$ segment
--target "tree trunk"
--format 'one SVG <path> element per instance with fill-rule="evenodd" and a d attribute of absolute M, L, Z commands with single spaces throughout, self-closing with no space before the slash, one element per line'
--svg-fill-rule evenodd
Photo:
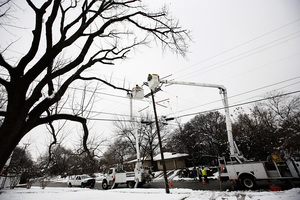
<path fill-rule="evenodd" d="M 20 125 L 21 123 L 15 120 L 14 121 L 10 120 L 10 121 L 14 123 L 10 123 L 4 122 L 1 127 L 0 132 L 0 139 L 1 137 L 0 144 L 0 169 L 3 169 L 4 166 L 9 157 L 22 138 L 24 134 L 23 135 L 20 129 Z"/>
<path fill-rule="evenodd" d="M 25 126 L 28 111 L 26 111 L 25 104 L 25 100 L 24 88 L 18 85 L 13 85 L 14 89 L 9 92 L 9 99 L 13 99 L 7 104 L 7 110 L 5 118 L 3 123 L 0 129 L 0 169 L 2 170 L 6 162 L 11 154 L 22 138 L 28 131 Z"/>

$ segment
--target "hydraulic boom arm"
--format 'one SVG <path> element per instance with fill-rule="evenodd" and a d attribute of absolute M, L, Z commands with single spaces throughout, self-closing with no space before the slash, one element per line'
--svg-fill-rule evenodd
<path fill-rule="evenodd" d="M 158 75 L 154 74 L 150 75 L 149 73 L 148 80 L 148 86 L 152 89 L 156 88 L 160 83 L 168 84 L 172 84 L 185 85 L 192 86 L 205 87 L 218 88 L 222 97 L 222 101 L 224 106 L 225 112 L 226 122 L 226 126 L 228 139 L 230 151 L 230 155 L 236 157 L 240 156 L 239 155 L 239 151 L 234 143 L 232 132 L 232 126 L 230 118 L 228 101 L 227 92 L 226 88 L 222 85 L 212 84 L 201 83 L 189 82 L 176 81 L 160 80 Z"/>

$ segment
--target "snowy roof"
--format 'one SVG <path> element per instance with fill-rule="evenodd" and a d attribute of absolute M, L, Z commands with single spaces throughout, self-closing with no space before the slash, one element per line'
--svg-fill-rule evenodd
<path fill-rule="evenodd" d="M 171 159 L 183 157 L 188 157 L 189 155 L 184 153 L 180 153 L 168 152 L 164 152 L 164 159 Z M 161 154 L 157 154 L 159 155 L 154 156 L 153 160 L 156 161 L 162 160 L 161 159 Z M 132 163 L 137 162 L 137 159 L 133 159 L 135 160 L 128 161 L 127 163 Z M 141 158 L 141 160 L 150 160 L 150 158 L 145 159 Z"/>
<path fill-rule="evenodd" d="M 163 155 L 164 155 L 164 159 L 171 159 L 183 157 L 187 157 L 190 155 L 183 153 L 178 153 L 168 152 L 164 152 Z M 155 160 L 153 161 L 157 161 L 161 160 L 161 154 L 156 155 L 153 159 Z"/>

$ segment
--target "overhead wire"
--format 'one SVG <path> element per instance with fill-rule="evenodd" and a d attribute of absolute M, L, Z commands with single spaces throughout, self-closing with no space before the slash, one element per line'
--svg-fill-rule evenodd
<path fill-rule="evenodd" d="M 300 92 L 300 90 L 295 91 L 291 92 L 278 95 L 270 97 L 268 97 L 256 100 L 246 102 L 232 105 L 228 106 L 228 108 L 236 107 L 249 104 L 263 101 L 268 100 L 274 98 L 290 95 L 295 94 Z M 202 114 L 210 112 L 218 111 L 219 110 L 223 110 L 224 108 L 224 107 L 222 108 L 218 108 L 204 111 L 198 112 L 187 114 L 181 115 L 174 118 L 179 118 L 195 115 Z"/>
<path fill-rule="evenodd" d="M 264 51 L 282 44 L 287 42 L 287 41 L 295 39 L 299 37 L 300 35 L 287 39 L 285 38 L 290 37 L 290 36 L 300 32 L 300 31 L 298 31 L 289 35 L 278 39 L 268 43 L 252 49 L 247 51 L 231 57 L 216 63 L 209 65 L 206 67 L 200 69 L 178 77 L 180 78 L 184 77 L 186 78 L 190 78 L 195 76 L 199 76 L 199 73 L 201 73 L 201 75 L 208 72 L 222 67 L 232 63 L 248 57 Z M 281 40 L 283 40 L 282 42 L 274 44 L 274 45 L 266 47 L 267 48 L 261 49 L 259 48 L 261 48 Z M 255 50 L 259 50 L 252 53 L 249 52 L 251 52 Z M 242 55 L 245 55 L 241 57 L 238 57 Z M 217 66 L 213 68 L 210 68 L 214 66 Z M 247 53 L 249 53 L 251 54 L 247 54 Z M 225 63 L 223 64 L 220 63 Z"/>
<path fill-rule="evenodd" d="M 231 79 L 234 77 L 241 76 L 243 74 L 255 71 L 256 70 L 264 68 L 268 66 L 270 66 L 277 63 L 281 62 L 287 59 L 295 56 L 299 56 L 300 52 L 300 51 L 299 51 L 295 53 L 279 59 L 273 61 L 259 66 L 243 72 L 243 73 L 236 74 L 227 78 L 220 80 L 220 82 L 223 82 L 224 80 Z"/>
<path fill-rule="evenodd" d="M 251 101 L 249 101 L 241 103 L 228 106 L 228 108 L 236 107 L 253 103 L 255 103 L 267 100 L 274 98 L 290 95 L 298 93 L 300 93 L 300 90 L 298 90 L 296 91 L 290 92 L 274 96 Z M 212 112 L 225 109 L 224 108 L 223 106 L 222 108 L 218 108 L 204 111 L 191 113 L 177 116 L 175 116 L 176 119 L 185 117 L 190 116 L 202 114 Z M 102 121 L 114 122 L 115 121 L 121 121 L 117 119 L 95 118 L 88 118 L 90 117 L 86 118 L 89 120 Z M 126 120 L 122 120 L 122 121 L 127 122 L 132 122 L 132 120 L 128 120 L 130 119 Z"/>
<path fill-rule="evenodd" d="M 288 26 L 300 21 L 300 19 L 296 19 L 296 20 L 290 22 L 274 29 L 256 37 L 240 44 L 224 51 L 208 58 L 204 60 L 198 62 L 192 65 L 181 70 L 175 71 L 177 72 L 172 73 L 172 75 L 180 73 L 193 67 L 205 62 L 213 59 L 219 56 L 227 53 L 231 51 L 247 44 L 256 40 L 272 33 Z"/>
<path fill-rule="evenodd" d="M 219 68 L 232 62 L 236 61 L 249 56 L 260 52 L 265 50 L 276 46 L 286 42 L 287 40 L 285 39 L 291 40 L 296 38 L 300 36 L 290 37 L 295 35 L 299 33 L 299 31 L 296 31 L 296 32 L 289 34 L 265 44 L 247 51 L 224 60 L 222 62 L 216 63 L 207 67 L 203 69 L 203 68 L 199 70 L 196 71 L 200 71 L 208 68 L 215 65 L 223 63 L 223 62 L 230 61 L 224 64 L 208 70 L 203 73 Z M 245 42 L 232 48 L 208 58 L 204 60 L 194 64 L 189 67 L 186 68 L 178 71 L 174 73 L 172 73 L 172 75 L 177 74 L 188 69 L 193 67 L 197 65 L 213 59 L 217 57 L 218 56 L 222 55 L 244 45 L 254 41 L 278 30 L 288 26 L 297 22 L 299 22 L 300 19 L 298 19 L 279 27 L 259 36 Z M 277 83 L 250 91 L 237 95 L 228 98 L 234 98 L 232 97 L 238 96 L 262 89 L 285 82 L 285 81 L 283 81 Z M 209 103 L 202 105 L 179 111 L 176 113 L 181 112 L 193 109 L 198 107 L 203 106 L 217 102 L 219 102 L 219 100 L 217 101 L 209 102 Z M 252 52 L 259 49 L 260 49 L 260 50 L 248 55 L 247 55 L 240 58 L 237 57 L 244 55 L 244 54 Z M 282 88 L 289 87 L 289 86 L 297 84 L 298 83 L 294 83 L 287 86 L 282 87 Z M 190 74 L 191 73 L 184 75 L 178 77 L 185 77 Z M 279 41 L 281 40 L 285 40 L 284 41 L 279 43 L 274 43 Z M 192 75 L 192 76 L 196 76 L 195 71 L 194 71 Z M 239 58 L 238 59 L 231 61 L 229 60 L 234 59 L 232 58 Z M 296 78 L 291 78 L 293 79 L 285 80 L 288 81 L 295 79 Z M 272 46 L 267 46 L 270 45 L 273 44 Z M 263 49 L 262 50 L 263 47 L 267 47 Z M 274 63 L 276 62 L 272 62 L 272 64 Z"/>
<path fill-rule="evenodd" d="M 292 78 L 282 81 L 265 86 L 251 90 L 249 90 L 249 91 L 238 94 L 231 96 L 228 97 L 228 99 L 232 99 L 232 98 L 247 94 L 258 91 L 264 89 L 274 86 L 284 83 L 294 80 L 299 79 L 300 77 L 300 76 L 299 76 Z M 176 112 L 179 113 L 184 112 L 190 110 L 201 107 L 215 103 L 223 101 L 221 100 L 214 100 L 216 101 L 212 101 L 201 105 L 196 106 L 186 109 L 178 111 Z M 279 88 L 275 89 L 277 90 L 280 90 L 286 87 L 287 87 L 300 83 L 298 82 L 291 84 L 290 85 Z"/>

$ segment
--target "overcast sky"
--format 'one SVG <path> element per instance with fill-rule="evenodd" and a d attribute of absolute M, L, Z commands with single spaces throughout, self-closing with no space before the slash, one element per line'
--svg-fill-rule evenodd
<path fill-rule="evenodd" d="M 125 61 L 114 67 L 113 71 L 114 77 L 122 83 L 125 77 L 134 87 L 136 83 L 140 84 L 145 81 L 148 73 L 155 73 L 169 80 L 187 81 L 192 82 L 220 84 L 224 85 L 228 91 L 230 105 L 238 104 L 263 98 L 268 91 L 279 90 L 285 92 L 291 92 L 299 89 L 300 73 L 299 64 L 300 42 L 299 38 L 300 34 L 300 1 L 292 0 L 253 0 L 239 1 L 235 0 L 223 1 L 214 0 L 210 1 L 192 0 L 187 1 L 169 0 L 148 0 L 155 9 L 163 3 L 167 5 L 172 16 L 178 19 L 181 26 L 191 31 L 192 41 L 186 59 L 168 52 L 162 53 L 160 48 L 153 44 L 151 48 L 142 48 L 132 56 L 130 60 Z M 170 99 L 163 103 L 167 108 L 158 106 L 158 115 L 180 116 L 222 107 L 222 102 L 211 103 L 220 99 L 219 90 L 210 88 L 200 88 L 175 85 L 162 88 L 164 92 L 156 93 L 156 101 Z M 113 101 L 110 107 L 117 113 L 128 104 L 119 104 Z M 143 109 L 146 105 L 135 102 L 135 111 Z M 189 120 L 192 116 L 181 118 L 182 123 Z M 150 113 L 153 107 L 149 106 Z M 150 91 L 146 87 L 144 91 Z"/>
<path fill-rule="evenodd" d="M 104 66 L 97 72 L 100 76 L 109 77 L 115 85 L 121 86 L 125 83 L 126 87 L 131 88 L 146 81 L 148 73 L 154 73 L 169 80 L 219 84 L 223 85 L 227 88 L 229 97 L 229 104 L 233 105 L 263 98 L 267 92 L 278 90 L 286 93 L 299 90 L 300 86 L 300 1 L 295 0 L 167 0 L 146 0 L 145 3 L 155 10 L 164 4 L 168 6 L 170 14 L 179 20 L 179 24 L 184 28 L 190 30 L 192 39 L 187 57 L 183 58 L 168 51 L 162 52 L 160 47 L 153 43 L 150 47 L 143 47 L 131 53 L 128 60 L 119 62 L 114 66 Z M 222 107 L 220 100 L 219 90 L 210 88 L 200 88 L 176 85 L 162 87 L 163 91 L 155 95 L 156 101 L 167 100 L 161 103 L 165 107 L 157 106 L 159 116 L 163 115 L 178 117 L 181 122 L 185 122 L 194 117 L 193 113 L 201 112 Z M 92 109 L 103 114 L 94 115 L 89 124 L 93 133 L 108 136 L 112 133 L 112 122 L 102 121 L 102 119 L 115 119 L 118 114 L 129 115 L 129 100 L 125 98 L 126 94 L 104 86 L 100 91 L 99 98 Z M 33 151 L 41 153 L 38 143 L 46 141 L 39 133 L 46 133 L 45 129 L 39 127 L 26 137 L 22 142 L 31 141 Z M 134 101 L 134 116 L 147 112 L 153 112 L 150 100 Z M 69 138 L 73 138 L 79 134 L 78 128 L 68 128 Z M 150 91 L 144 87 L 146 93 Z M 244 105 L 245 109 L 251 105 Z M 187 117 L 179 117 L 184 115 L 190 115 Z M 138 111 L 150 106 L 141 112 Z"/>

